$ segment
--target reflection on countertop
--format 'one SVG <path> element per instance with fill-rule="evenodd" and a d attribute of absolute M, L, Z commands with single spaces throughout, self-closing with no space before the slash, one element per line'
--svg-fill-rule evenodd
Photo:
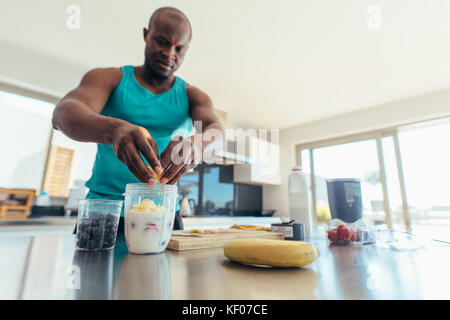
<path fill-rule="evenodd" d="M 220 299 L 435 299 L 449 299 L 448 287 L 450 283 L 447 273 L 450 266 L 450 245 L 441 242 L 410 240 L 421 244 L 415 247 L 399 245 L 402 237 L 411 237 L 406 235 L 391 237 L 391 243 L 386 242 L 358 247 L 333 246 L 328 244 L 322 232 L 317 232 L 308 238 L 320 251 L 319 259 L 306 268 L 274 268 L 254 267 L 231 262 L 223 254 L 223 248 L 185 251 L 180 252 L 167 250 L 161 254 L 137 255 L 129 253 L 122 235 L 119 236 L 114 250 L 94 252 L 75 251 L 75 237 L 70 235 L 27 237 L 0 237 L 0 255 L 8 259 L 0 259 L 0 299 Z"/>
<path fill-rule="evenodd" d="M 162 299 L 166 300 L 171 298 L 170 260 L 169 255 L 164 252 L 159 254 L 140 255 L 130 254 L 127 255 L 119 273 L 118 282 L 114 298 L 117 299 L 142 299 L 157 300 Z"/>

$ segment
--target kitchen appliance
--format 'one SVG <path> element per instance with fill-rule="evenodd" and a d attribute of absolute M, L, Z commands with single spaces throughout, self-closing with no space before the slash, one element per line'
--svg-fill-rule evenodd
<path fill-rule="evenodd" d="M 327 184 L 328 200 L 332 217 L 334 219 L 336 218 L 348 223 L 354 222 L 362 218 L 362 206 L 361 183 L 360 179 L 350 178 L 344 178 L 340 179 L 326 179 Z"/>

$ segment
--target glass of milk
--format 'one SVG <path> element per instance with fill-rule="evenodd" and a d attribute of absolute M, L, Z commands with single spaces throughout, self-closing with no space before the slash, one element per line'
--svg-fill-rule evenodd
<path fill-rule="evenodd" d="M 178 195 L 178 190 L 176 186 L 168 185 L 156 185 L 136 183 L 126 185 L 125 196 L 125 238 L 129 252 L 136 254 L 140 254 L 159 253 L 164 251 L 168 244 L 172 233 L 176 207 L 176 202 Z"/>

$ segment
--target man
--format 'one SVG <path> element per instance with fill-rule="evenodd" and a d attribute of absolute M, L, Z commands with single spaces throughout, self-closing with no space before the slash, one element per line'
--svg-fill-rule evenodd
<path fill-rule="evenodd" d="M 189 20 L 182 12 L 175 8 L 165 7 L 155 11 L 150 19 L 148 27 L 143 30 L 145 45 L 145 63 L 140 66 L 126 66 L 119 68 L 100 68 L 91 70 L 85 74 L 78 87 L 67 94 L 57 105 L 53 115 L 53 126 L 74 140 L 98 143 L 98 149 L 91 178 L 85 184 L 89 188 L 88 199 L 122 199 L 126 184 L 136 182 L 156 184 L 155 177 L 148 168 L 146 161 L 160 177 L 160 184 L 175 184 L 185 172 L 196 166 L 194 154 L 199 149 L 201 153 L 211 141 L 206 138 L 206 130 L 218 130 L 223 134 L 223 129 L 214 113 L 211 99 L 202 91 L 173 74 L 181 66 L 192 37 L 192 30 Z M 192 129 L 192 120 L 201 122 L 203 130 L 192 136 L 188 136 Z M 178 210 L 173 229 L 183 229 L 181 218 Z M 171 139 L 174 133 L 182 131 L 181 135 Z M 123 231 L 123 217 L 118 228 Z M 184 146 L 182 150 L 177 149 L 180 145 Z"/>

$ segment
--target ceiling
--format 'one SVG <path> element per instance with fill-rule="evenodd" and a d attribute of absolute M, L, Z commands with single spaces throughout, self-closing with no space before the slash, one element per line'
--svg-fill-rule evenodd
<path fill-rule="evenodd" d="M 0 6 L 0 39 L 34 52 L 86 69 L 101 66 L 116 66 L 142 63 L 144 46 L 142 31 L 151 13 L 158 7 L 170 5 L 181 9 L 190 19 L 194 33 L 190 49 L 178 74 L 188 82 L 200 88 L 211 96 L 216 107 L 227 112 L 229 121 L 234 126 L 265 128 L 284 128 L 444 88 L 450 86 L 450 0 L 384 0 L 325 0 L 203 0 L 151 1 L 71 0 L 47 1 L 2 0 Z M 81 30 L 70 30 L 66 27 L 67 7 L 76 3 L 81 9 Z M 376 3 L 381 11 L 380 30 L 367 28 L 368 6 Z"/>

